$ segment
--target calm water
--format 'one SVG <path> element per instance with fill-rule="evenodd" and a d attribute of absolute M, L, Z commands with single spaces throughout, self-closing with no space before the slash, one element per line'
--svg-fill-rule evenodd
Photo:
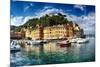
<path fill-rule="evenodd" d="M 95 41 L 94 37 L 90 37 L 89 39 L 89 43 L 82 44 L 78 44 L 72 43 L 70 47 L 62 47 L 57 44 L 58 41 L 55 41 L 44 44 L 43 44 L 42 48 L 40 45 L 34 45 L 24 46 L 26 47 L 22 49 L 22 51 L 14 53 L 11 53 L 11 59 L 10 57 L 11 61 L 11 67 L 21 66 L 34 65 L 49 64 L 65 63 L 81 62 L 84 62 L 95 61 Z"/>

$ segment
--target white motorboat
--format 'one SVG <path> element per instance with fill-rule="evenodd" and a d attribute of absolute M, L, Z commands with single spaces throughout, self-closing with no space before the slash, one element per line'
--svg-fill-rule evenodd
<path fill-rule="evenodd" d="M 73 39 L 71 39 L 70 42 L 73 43 L 77 43 L 77 40 L 79 39 L 75 38 Z"/>
<path fill-rule="evenodd" d="M 43 43 L 47 43 L 47 40 L 35 40 L 34 44 L 35 43 L 38 43 L 36 44 Z"/>
<path fill-rule="evenodd" d="M 89 42 L 89 39 L 87 38 L 73 38 L 75 39 L 71 39 L 70 42 L 73 43 L 85 43 Z"/>
<path fill-rule="evenodd" d="M 33 45 L 38 44 L 42 41 L 36 40 L 28 40 L 26 41 L 27 45 Z"/>
<path fill-rule="evenodd" d="M 78 38 L 77 43 L 88 43 L 89 41 L 89 39 L 87 38 Z"/>
<path fill-rule="evenodd" d="M 19 46 L 15 41 L 12 41 L 10 45 L 11 45 L 10 48 L 11 53 L 12 52 L 16 52 L 21 50 L 20 44 Z"/>

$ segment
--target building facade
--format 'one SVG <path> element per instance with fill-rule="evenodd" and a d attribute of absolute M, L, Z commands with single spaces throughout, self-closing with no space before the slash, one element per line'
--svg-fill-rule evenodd
<path fill-rule="evenodd" d="M 24 31 L 18 32 L 11 31 L 10 34 L 10 39 L 24 39 L 26 36 Z"/>
<path fill-rule="evenodd" d="M 38 27 L 31 30 L 27 29 L 26 30 L 25 35 L 26 33 L 25 37 L 28 38 L 29 37 L 35 40 L 48 39 L 62 39 L 73 38 L 74 36 L 79 37 L 80 37 L 80 27 L 78 25 L 72 24 L 66 24 L 62 25 L 57 25 L 45 27 L 41 26 L 38 26 Z"/>

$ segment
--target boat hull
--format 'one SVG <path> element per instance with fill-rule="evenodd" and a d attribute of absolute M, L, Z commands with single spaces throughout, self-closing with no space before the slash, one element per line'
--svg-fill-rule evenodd
<path fill-rule="evenodd" d="M 68 47 L 72 46 L 71 45 L 71 43 L 63 44 L 65 43 L 58 43 L 61 48 Z"/>
<path fill-rule="evenodd" d="M 10 52 L 13 53 L 20 52 L 22 50 L 18 49 L 11 49 Z"/>

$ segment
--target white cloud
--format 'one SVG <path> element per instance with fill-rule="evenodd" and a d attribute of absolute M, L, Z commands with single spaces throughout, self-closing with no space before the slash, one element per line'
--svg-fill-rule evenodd
<path fill-rule="evenodd" d="M 34 6 L 34 4 L 32 3 L 30 3 L 30 6 Z"/>
<path fill-rule="evenodd" d="M 24 7 L 24 12 L 28 10 L 29 8 L 33 8 L 31 7 L 35 5 L 32 3 L 30 3 L 30 4 Z"/>
<path fill-rule="evenodd" d="M 14 16 L 16 17 L 11 16 L 11 25 L 18 26 L 22 25 L 28 21 L 30 19 L 34 18 L 36 17 L 30 16 L 25 17 L 21 16 Z"/>
<path fill-rule="evenodd" d="M 50 6 L 45 6 L 44 9 L 45 11 L 45 9 L 49 9 L 53 7 Z"/>
<path fill-rule="evenodd" d="M 85 6 L 80 5 L 76 5 L 73 7 L 79 9 L 83 11 Z"/>
<path fill-rule="evenodd" d="M 64 14 L 64 11 L 61 9 L 54 8 L 49 6 L 50 7 L 44 7 L 44 9 L 40 10 L 40 11 L 35 13 L 36 16 L 39 17 L 44 16 L 46 14 L 55 14 L 60 13 Z"/>
<path fill-rule="evenodd" d="M 24 12 L 30 8 L 30 6 L 26 6 L 24 9 Z"/>
<path fill-rule="evenodd" d="M 69 18 L 67 19 L 75 22 L 78 23 L 81 27 L 82 28 L 84 29 L 85 33 L 90 33 L 94 34 L 95 32 L 95 13 L 92 12 L 90 13 L 89 14 L 85 16 L 86 15 L 78 16 L 67 14 L 66 13 L 67 17 L 65 18 Z"/>

